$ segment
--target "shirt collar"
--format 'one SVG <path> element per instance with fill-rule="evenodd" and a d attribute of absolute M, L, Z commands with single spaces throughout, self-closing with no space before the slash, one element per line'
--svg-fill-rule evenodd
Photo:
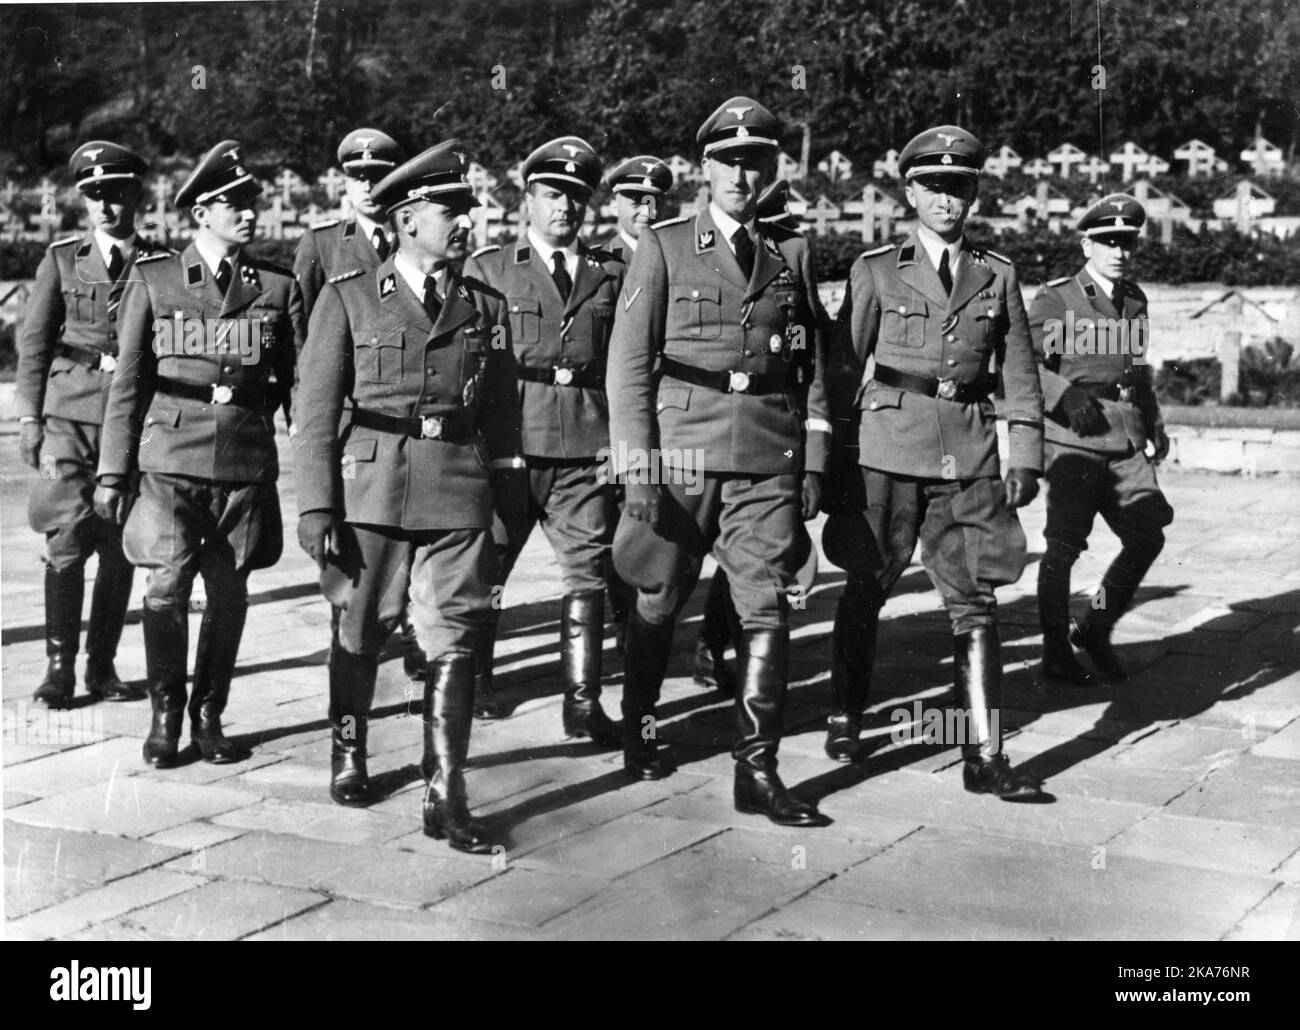
<path fill-rule="evenodd" d="M 377 229 L 384 233 L 385 238 L 388 239 L 388 230 L 375 221 L 359 213 L 355 214 L 356 220 L 361 228 L 367 239 L 373 242 L 374 233 Z"/>
<path fill-rule="evenodd" d="M 239 252 L 228 256 L 224 246 L 210 242 L 201 235 L 197 235 L 194 244 L 209 271 L 215 277 L 222 260 L 230 261 L 232 268 L 232 273 L 239 261 Z"/>
<path fill-rule="evenodd" d="M 710 202 L 709 211 L 715 225 L 733 251 L 732 237 L 737 229 L 742 227 L 742 223 L 738 222 L 720 209 L 716 203 Z M 755 227 L 756 218 L 752 217 L 749 221 L 743 225 L 751 239 L 755 239 L 756 234 Z"/>
<path fill-rule="evenodd" d="M 96 229 L 93 234 L 97 245 L 106 265 L 110 262 L 110 249 L 116 246 L 125 260 L 133 254 L 136 244 L 136 236 L 134 232 L 128 237 L 124 239 L 115 238 L 100 230 Z"/>
<path fill-rule="evenodd" d="M 1086 264 L 1085 269 L 1089 275 L 1108 298 L 1113 294 L 1115 286 L 1114 282 L 1103 275 L 1089 262 Z"/>
<path fill-rule="evenodd" d="M 933 266 L 937 271 L 943 250 L 948 250 L 950 272 L 955 271 L 962 249 L 963 239 L 961 238 L 950 244 L 944 241 L 924 225 L 919 225 L 917 231 L 918 238 Z"/>
<path fill-rule="evenodd" d="M 566 248 L 556 248 L 542 241 L 530 226 L 527 234 L 528 242 L 538 254 L 549 271 L 553 266 L 553 255 L 557 250 L 565 255 L 565 264 L 571 278 L 576 275 L 578 260 L 578 248 L 576 239 Z"/>
<path fill-rule="evenodd" d="M 624 244 L 630 251 L 635 252 L 637 245 L 636 239 L 632 237 L 624 231 L 620 229 L 620 235 Z"/>
<path fill-rule="evenodd" d="M 424 304 L 425 275 L 415 265 L 408 255 L 399 248 L 394 258 L 394 266 L 420 303 Z M 445 295 L 445 270 L 433 273 L 440 295 Z"/>

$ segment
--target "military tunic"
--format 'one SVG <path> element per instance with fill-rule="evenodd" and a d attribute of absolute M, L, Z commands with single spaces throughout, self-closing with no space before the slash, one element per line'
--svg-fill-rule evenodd
<path fill-rule="evenodd" d="M 670 220 L 642 232 L 624 287 L 610 355 L 611 448 L 618 473 L 641 467 L 660 480 L 664 495 L 658 526 L 623 518 L 613 548 L 618 573 L 639 588 L 638 611 L 652 624 L 671 622 L 695 585 L 704 555 L 711 550 L 730 580 L 738 613 L 746 629 L 778 628 L 786 623 L 786 597 L 811 549 L 801 516 L 800 480 L 804 471 L 823 472 L 829 426 L 823 387 L 822 337 L 816 317 L 816 286 L 806 240 L 790 230 L 758 223 L 753 271 L 747 281 L 708 209 L 693 217 Z"/>
<path fill-rule="evenodd" d="M 379 267 L 382 259 L 358 220 L 354 218 L 318 223 L 302 236 L 296 251 L 293 270 L 302 290 L 306 315 L 310 316 L 325 285 L 330 279 L 357 270 L 368 271 Z"/>
<path fill-rule="evenodd" d="M 1012 468 L 1042 470 L 1042 402 L 1025 313 L 1014 266 L 1001 256 L 964 244 L 949 296 L 915 232 L 905 244 L 867 252 L 854 264 L 837 327 L 830 374 L 832 406 L 842 436 L 856 432 L 860 482 L 848 483 L 847 502 L 828 519 L 823 538 L 828 558 L 867 583 L 872 606 L 881 605 L 910 561 L 919 535 L 927 571 L 946 603 L 957 634 L 994 621 L 994 586 L 1017 581 L 1026 561 L 1026 541 L 1016 516 L 1006 508 L 1001 483 L 992 388 L 994 367 L 1004 386 Z"/>
<path fill-rule="evenodd" d="M 322 592 L 343 614 L 339 629 L 342 646 L 356 655 L 377 653 L 401 617 L 409 581 L 412 619 L 421 645 L 431 661 L 453 650 L 470 651 L 475 628 L 489 610 L 496 563 L 489 536 L 494 516 L 490 469 L 520 463 L 518 402 L 513 357 L 507 345 L 494 342 L 488 297 L 479 284 L 452 276 L 435 323 L 389 258 L 373 271 L 346 273 L 325 287 L 313 314 L 301 359 L 295 454 L 299 514 L 326 510 L 347 521 L 350 534 L 321 577 Z"/>
<path fill-rule="evenodd" d="M 98 479 L 119 486 L 138 471 L 141 475 L 140 494 L 125 525 L 124 548 L 133 565 L 151 570 L 145 602 L 154 606 L 186 604 L 195 574 L 202 570 L 209 595 L 243 603 L 248 572 L 275 564 L 282 548 L 274 417 L 277 406 L 288 412 L 297 345 L 304 327 L 300 289 L 288 271 L 242 253 L 235 259 L 238 267 L 224 297 L 195 245 L 180 255 L 140 261 L 122 299 L 119 360 L 108 395 Z"/>
<path fill-rule="evenodd" d="M 604 459 L 609 442 L 608 407 L 605 391 L 605 366 L 625 265 L 608 253 L 579 244 L 577 268 L 569 298 L 562 299 L 549 269 L 526 239 L 505 248 L 483 248 L 465 266 L 466 279 L 483 281 L 501 299 L 490 306 L 495 324 L 508 327 L 517 367 L 523 450 L 529 470 L 530 498 L 527 512 L 498 520 L 495 532 L 501 563 L 501 583 L 505 582 L 534 525 L 540 521 L 559 560 L 566 594 L 594 593 L 604 588 L 615 512 L 612 479 Z"/>
<path fill-rule="evenodd" d="M 19 417 L 44 419 L 41 476 L 29 500 L 29 523 L 33 529 L 47 535 L 49 562 L 58 570 L 82 563 L 97 546 L 108 546 L 122 563 L 119 528 L 107 525 L 94 514 L 92 500 L 105 405 L 118 351 L 118 313 L 122 292 L 131 276 L 135 260 L 163 250 L 137 235 L 134 257 L 112 281 L 93 232 L 51 244 L 38 269 L 17 346 L 16 400 Z"/>
<path fill-rule="evenodd" d="M 1095 516 L 1100 513 L 1124 544 L 1144 551 L 1161 550 L 1164 527 L 1172 522 L 1173 512 L 1158 485 L 1153 462 L 1144 453 L 1158 416 L 1146 354 L 1149 337 L 1146 296 L 1134 282 L 1121 280 L 1120 310 L 1084 268 L 1077 275 L 1048 282 L 1032 302 L 1029 317 L 1046 409 L 1047 540 L 1059 540 L 1074 552 L 1085 550 Z M 1105 432 L 1083 437 L 1071 430 L 1065 417 L 1055 410 L 1065 390 L 1071 386 L 1082 388 L 1098 402 L 1109 426 Z"/>

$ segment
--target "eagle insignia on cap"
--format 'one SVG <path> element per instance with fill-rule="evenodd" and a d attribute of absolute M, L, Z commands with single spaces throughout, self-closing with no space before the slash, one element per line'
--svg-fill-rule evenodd
<path fill-rule="evenodd" d="M 738 106 L 740 105 L 726 108 L 726 111 L 735 115 L 737 119 L 743 121 L 745 114 L 749 111 L 753 109 L 752 106 Z"/>
<path fill-rule="evenodd" d="M 459 164 L 463 165 L 467 163 L 466 155 L 462 152 L 456 151 L 452 151 Z"/>
<path fill-rule="evenodd" d="M 647 174 L 647 179 L 657 166 L 657 162 L 641 162 Z"/>
<path fill-rule="evenodd" d="M 105 148 L 96 148 L 85 150 L 83 153 L 86 158 L 91 161 L 95 161 Z"/>
<path fill-rule="evenodd" d="M 581 147 L 573 146 L 575 145 L 564 144 L 563 148 L 569 153 L 570 157 L 574 157 L 583 152 Z M 569 170 L 572 170 L 571 166 Z"/>
<path fill-rule="evenodd" d="M 238 147 L 233 147 L 227 151 L 224 156 L 229 157 L 234 162 L 238 163 L 239 159 Z M 237 170 L 238 174 L 243 174 L 242 171 Z"/>
<path fill-rule="evenodd" d="M 369 152 L 373 141 L 373 137 L 358 137 L 355 144 L 364 151 Z"/>
<path fill-rule="evenodd" d="M 1124 209 L 1126 202 L 1119 200 L 1109 202 L 1117 211 L 1121 211 Z"/>
<path fill-rule="evenodd" d="M 950 147 L 954 145 L 958 138 L 956 135 L 940 132 L 935 135 L 944 141 L 946 147 Z"/>

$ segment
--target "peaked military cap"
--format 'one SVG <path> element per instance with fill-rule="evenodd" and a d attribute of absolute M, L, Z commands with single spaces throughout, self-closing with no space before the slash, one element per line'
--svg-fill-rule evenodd
<path fill-rule="evenodd" d="M 96 140 L 81 144 L 69 159 L 69 169 L 79 189 L 94 183 L 114 180 L 131 179 L 140 182 L 147 169 L 147 163 L 130 149 L 109 141 Z"/>
<path fill-rule="evenodd" d="M 945 125 L 928 129 L 914 137 L 900 153 L 898 162 L 900 174 L 907 178 L 936 173 L 956 173 L 978 176 L 986 160 L 986 149 L 974 135 L 957 126 Z"/>
<path fill-rule="evenodd" d="M 673 185 L 673 173 L 664 161 L 652 155 L 638 155 L 622 162 L 610 170 L 605 177 L 605 182 L 610 185 L 614 193 L 647 193 L 662 197 Z"/>
<path fill-rule="evenodd" d="M 1129 194 L 1115 193 L 1104 197 L 1086 210 L 1077 223 L 1078 230 L 1089 237 L 1122 233 L 1137 233 L 1146 221 L 1146 212 L 1138 200 Z"/>
<path fill-rule="evenodd" d="M 345 172 L 374 171 L 386 174 L 403 161 L 406 155 L 400 145 L 387 134 L 372 128 L 358 128 L 347 134 L 338 147 L 337 156 L 340 165 Z"/>
<path fill-rule="evenodd" d="M 781 121 L 766 108 L 753 99 L 741 96 L 728 99 L 708 117 L 697 132 L 697 140 L 705 157 L 719 151 L 739 147 L 769 147 L 774 150 L 778 147 L 782 131 Z"/>
<path fill-rule="evenodd" d="M 790 185 L 786 179 L 778 179 L 760 194 L 756 203 L 756 217 L 762 222 L 794 228 L 797 220 L 788 209 Z"/>
<path fill-rule="evenodd" d="M 582 186 L 590 191 L 595 189 L 601 178 L 600 162 L 592 148 L 585 140 L 575 136 L 564 136 L 547 142 L 535 149 L 525 160 L 522 167 L 522 175 L 526 185 L 534 181 L 550 181 Z"/>
<path fill-rule="evenodd" d="M 371 198 L 390 213 L 403 206 L 419 201 L 450 201 L 455 199 L 468 200 L 471 207 L 479 204 L 467 180 L 468 160 L 467 151 L 460 139 L 450 139 L 426 150 L 397 167 L 371 188 Z"/>
<path fill-rule="evenodd" d="M 177 208 L 184 209 L 197 204 L 205 204 L 215 200 L 229 201 L 259 196 L 262 190 L 243 162 L 243 147 L 235 140 L 225 140 L 214 147 L 203 157 L 177 192 L 175 200 Z"/>

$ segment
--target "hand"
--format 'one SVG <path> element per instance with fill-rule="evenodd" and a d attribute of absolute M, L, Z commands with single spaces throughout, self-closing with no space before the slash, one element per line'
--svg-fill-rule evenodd
<path fill-rule="evenodd" d="M 1152 460 L 1157 463 L 1161 462 L 1167 457 L 1170 450 L 1171 444 L 1162 421 L 1156 421 L 1151 434 L 1154 450 Z"/>
<path fill-rule="evenodd" d="M 1062 394 L 1057 407 L 1065 416 L 1072 431 L 1081 436 L 1104 434 L 1110 426 L 1104 412 L 1096 400 L 1079 387 L 1069 386 Z"/>
<path fill-rule="evenodd" d="M 809 471 L 804 473 L 802 480 L 801 502 L 802 506 L 802 518 L 806 521 L 815 518 L 820 509 L 823 490 L 822 473 Z"/>
<path fill-rule="evenodd" d="M 654 484 L 644 484 L 628 482 L 625 488 L 625 515 L 633 520 L 647 523 L 652 527 L 657 525 L 660 513 L 661 495 L 659 486 Z"/>
<path fill-rule="evenodd" d="M 331 511 L 310 511 L 299 516 L 297 530 L 300 547 L 311 557 L 321 571 L 325 570 L 329 554 L 339 555 L 338 521 Z"/>
<path fill-rule="evenodd" d="M 1004 482 L 1004 496 L 1008 509 L 1013 511 L 1030 503 L 1038 495 L 1038 474 L 1028 469 L 1012 468 L 1008 473 Z"/>
<path fill-rule="evenodd" d="M 104 521 L 114 525 L 121 525 L 125 522 L 129 498 L 127 492 L 119 486 L 102 484 L 95 489 L 92 501 L 96 515 Z"/>
<path fill-rule="evenodd" d="M 40 453 L 44 437 L 43 426 L 41 422 L 32 420 L 21 423 L 20 430 L 20 450 L 22 461 L 32 469 L 39 469 L 40 463 Z"/>

